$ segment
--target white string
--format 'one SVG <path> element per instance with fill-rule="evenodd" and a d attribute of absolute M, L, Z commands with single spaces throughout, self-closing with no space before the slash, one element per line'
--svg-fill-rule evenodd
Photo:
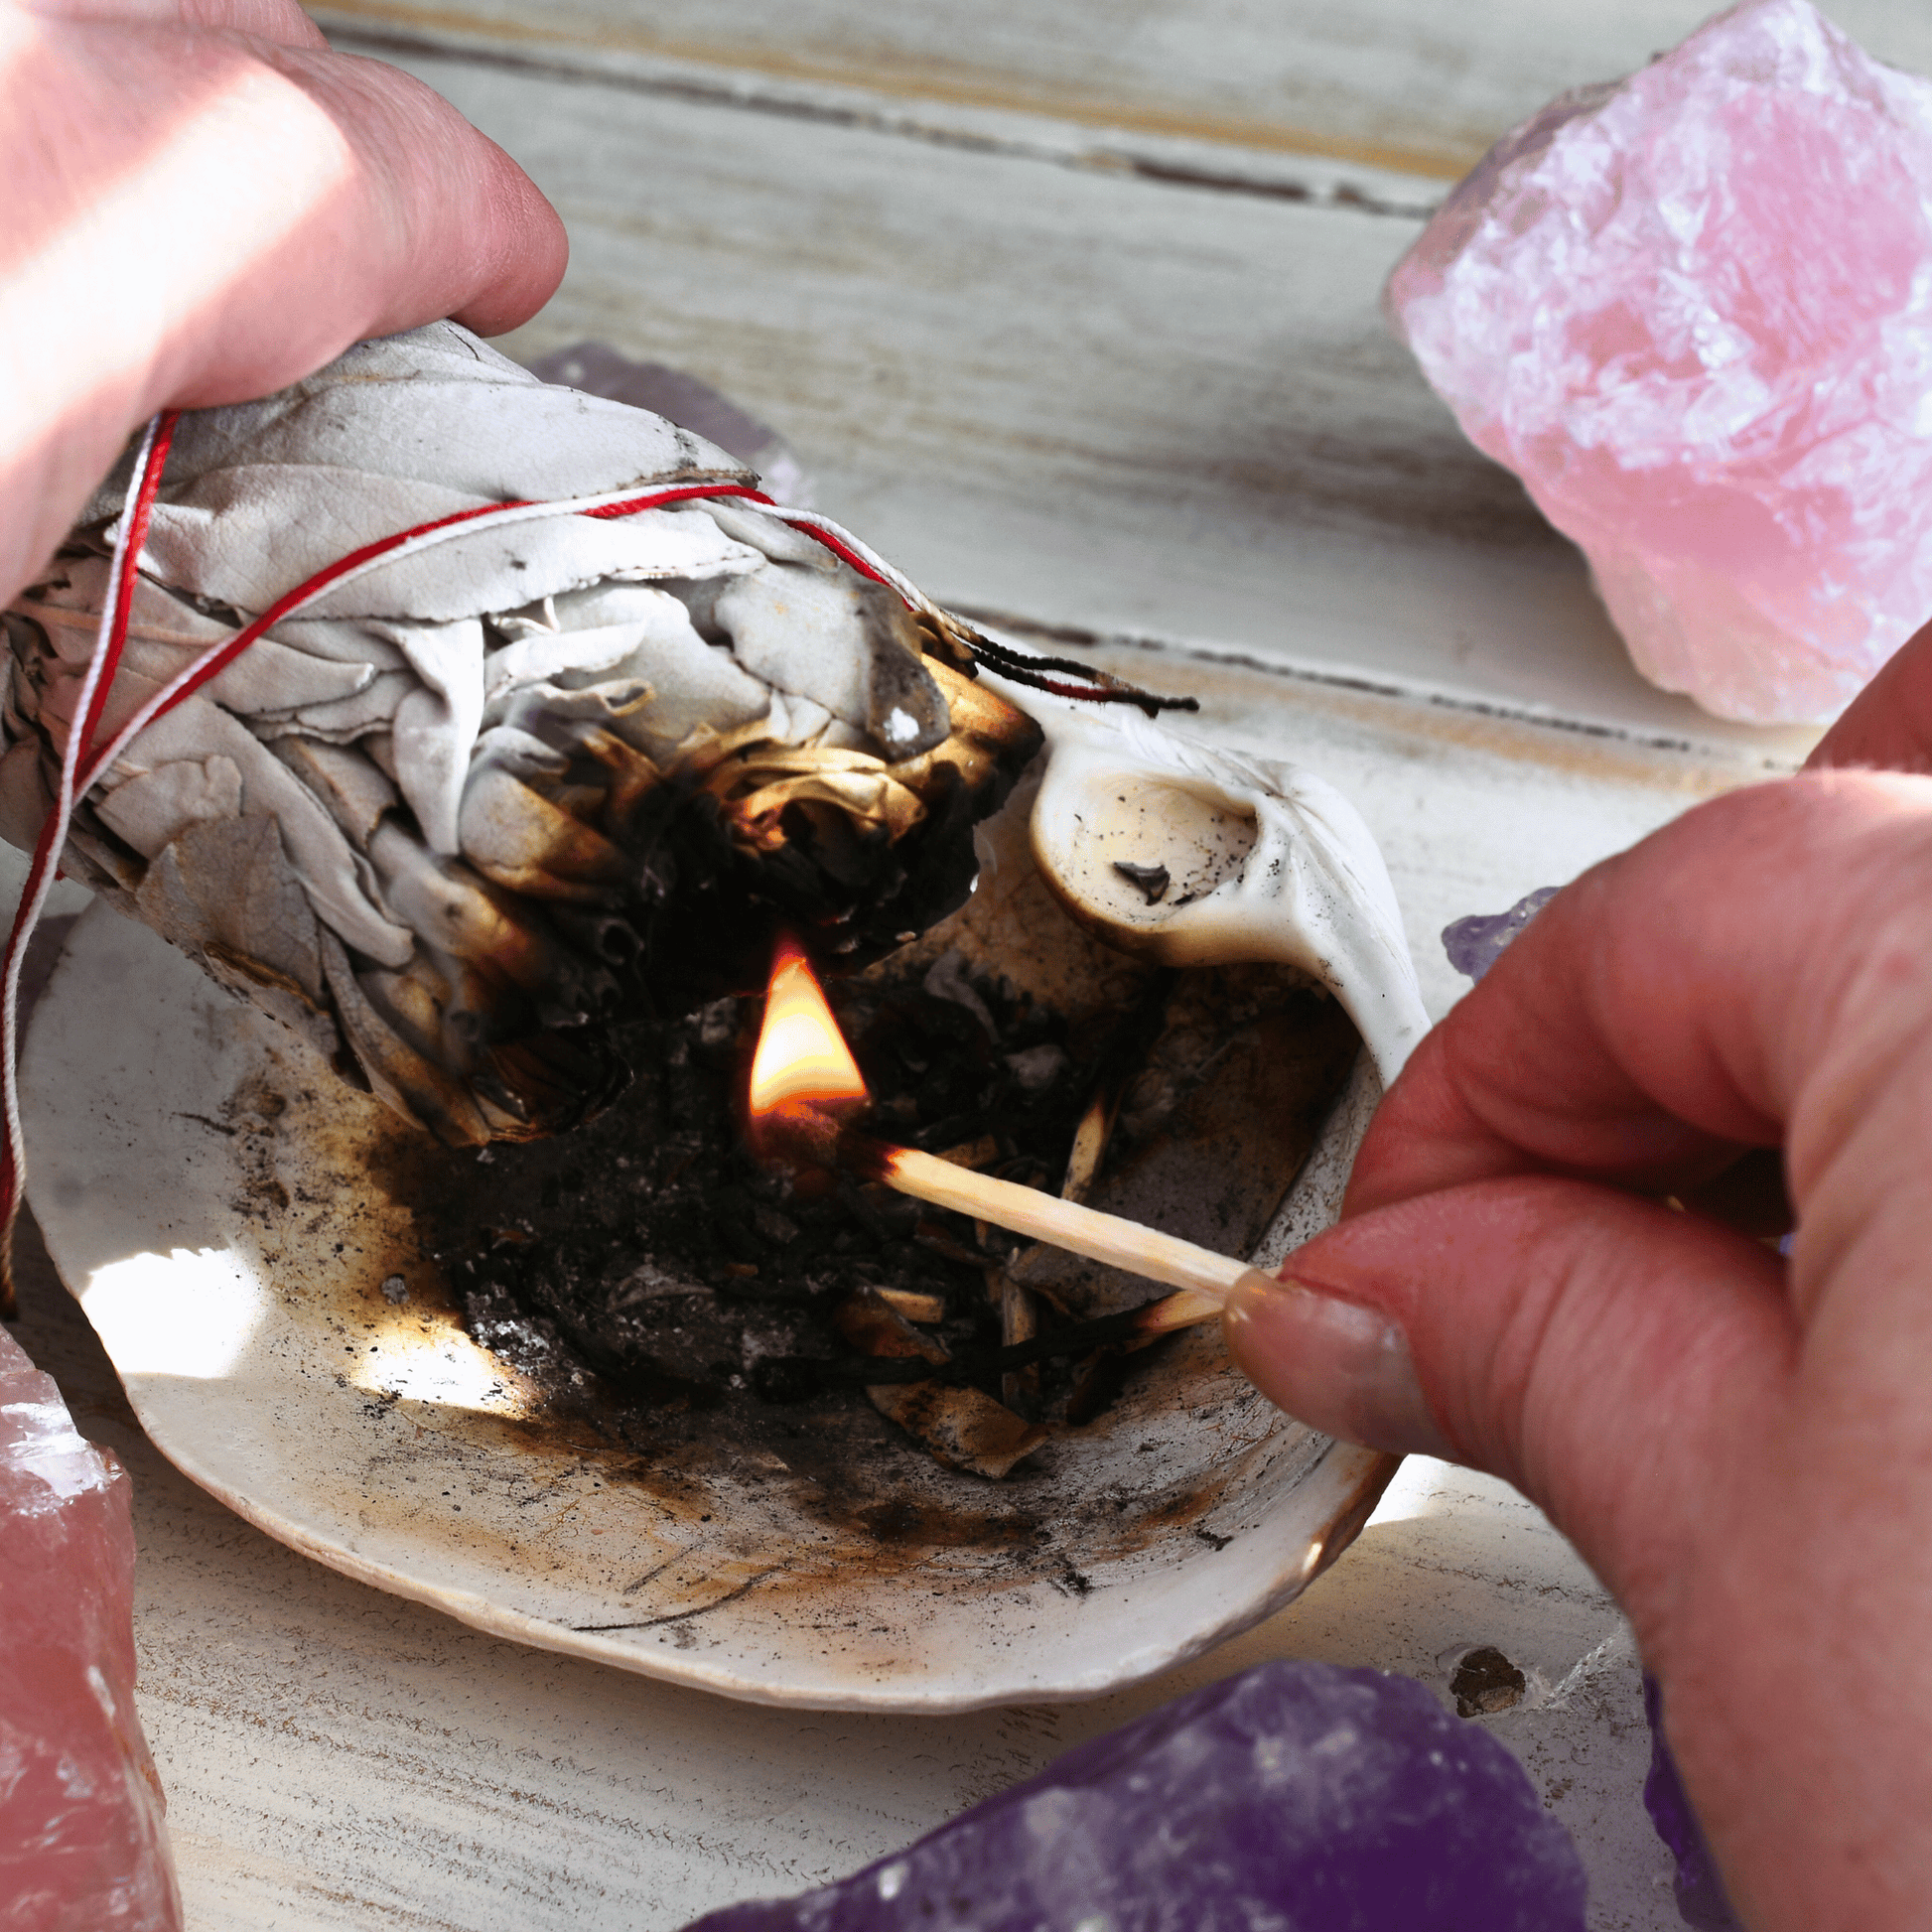
<path fill-rule="evenodd" d="M 58 874 L 72 815 L 77 774 L 84 750 L 85 726 L 103 671 L 118 613 L 122 581 L 135 509 L 146 476 L 161 418 L 150 419 L 133 465 L 110 565 L 96 640 L 70 718 L 56 796 L 50 813 L 53 829 L 45 861 L 29 879 L 26 898 L 17 913 L 0 986 L 0 1080 L 4 1081 L 5 1119 L 13 1181 L 12 1213 L 16 1216 L 25 1197 L 26 1170 L 25 1140 L 19 1102 L 18 1057 L 19 996 L 22 971 L 29 946 Z"/>

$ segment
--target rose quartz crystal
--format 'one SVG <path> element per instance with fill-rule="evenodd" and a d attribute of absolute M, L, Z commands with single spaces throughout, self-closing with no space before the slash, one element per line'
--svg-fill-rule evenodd
<path fill-rule="evenodd" d="M 1475 444 L 1520 474 L 1544 513 L 1586 550 L 1602 598 L 1644 675 L 1724 716 L 1762 723 L 1818 720 L 1841 708 L 1932 611 L 1932 85 L 1876 64 L 1803 0 L 1753 0 L 1723 15 L 1627 80 L 1572 91 L 1504 138 L 1443 207 L 1393 275 L 1386 295 L 1391 318 Z"/>
<path fill-rule="evenodd" d="M 163 1799 L 132 1702 L 135 1667 L 131 1612 L 134 1548 L 127 1477 L 118 1465 L 76 1434 L 56 1385 L 0 1330 L 0 1928 L 13 1932 L 179 1932 L 180 1910 L 163 1822 Z"/>

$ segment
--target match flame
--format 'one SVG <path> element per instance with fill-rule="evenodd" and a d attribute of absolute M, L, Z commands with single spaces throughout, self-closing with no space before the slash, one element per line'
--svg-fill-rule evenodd
<path fill-rule="evenodd" d="M 749 1110 L 754 1131 L 775 1118 L 806 1109 L 841 1113 L 867 1102 L 868 1090 L 801 946 L 786 932 L 777 939 L 763 1023 L 753 1063 L 749 1094 Z"/>

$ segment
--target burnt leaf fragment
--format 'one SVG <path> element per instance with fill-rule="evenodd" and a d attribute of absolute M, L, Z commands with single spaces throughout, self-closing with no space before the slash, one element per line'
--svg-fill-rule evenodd
<path fill-rule="evenodd" d="M 1161 865 L 1146 865 L 1116 860 L 1113 864 L 1114 872 L 1125 878 L 1142 892 L 1148 905 L 1156 904 L 1166 896 L 1171 884 L 1171 876 L 1168 868 Z"/>
<path fill-rule="evenodd" d="M 1461 1658 L 1449 1686 L 1458 1717 L 1466 1719 L 1495 1714 L 1519 1704 L 1527 1689 L 1526 1675 L 1495 1646 L 1484 1645 L 1471 1650 Z"/>

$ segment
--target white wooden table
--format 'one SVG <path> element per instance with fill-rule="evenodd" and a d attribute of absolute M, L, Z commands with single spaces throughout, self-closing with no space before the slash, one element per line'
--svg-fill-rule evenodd
<path fill-rule="evenodd" d="M 586 337 L 698 373 L 785 431 L 818 481 L 818 498 L 943 599 L 1028 634 L 1066 634 L 1141 681 L 1198 692 L 1208 733 L 1314 763 L 1353 794 L 1385 842 L 1434 1010 L 1457 993 L 1434 936 L 1447 919 L 1561 880 L 1708 794 L 1794 762 L 1806 736 L 1727 729 L 1639 683 L 1589 595 L 1581 566 L 1508 479 L 1469 451 L 1376 316 L 1378 286 L 1444 189 L 1499 131 L 1563 86 L 1626 69 L 1697 24 L 1699 0 L 1488 0 L 1448 10 L 1421 0 L 972 0 L 887 10 L 846 0 L 579 0 L 570 9 L 492 0 L 359 0 L 319 15 L 342 46 L 397 60 L 444 91 L 528 167 L 570 222 L 575 259 L 561 295 L 506 346 L 527 358 Z M 796 1889 L 856 1866 L 1167 1696 L 1272 1655 L 1382 1665 L 1443 1690 L 1467 1648 L 1495 1643 L 1530 1676 L 1524 1702 L 1485 1723 L 1517 1751 L 1590 1863 L 1597 1931 L 1672 1926 L 1666 1864 L 1637 1797 L 1647 1749 L 1628 1635 L 1600 1587 L 1536 1512 L 1487 1479 L 1412 1461 L 1354 1551 L 1292 1609 L 1195 1667 L 1100 1704 L 936 1720 L 804 1716 L 739 1706 L 509 1646 L 323 1571 L 243 1525 L 166 1465 L 136 1430 L 102 1354 L 28 1239 L 21 1340 L 61 1380 L 82 1428 L 123 1454 L 136 1478 L 142 1694 L 196 1932 L 315 1932 L 334 1926 L 655 1932 L 732 1898 Z M 1932 14 L 1879 0 L 1844 0 L 1836 16 L 1881 57 L 1932 69 Z"/>

